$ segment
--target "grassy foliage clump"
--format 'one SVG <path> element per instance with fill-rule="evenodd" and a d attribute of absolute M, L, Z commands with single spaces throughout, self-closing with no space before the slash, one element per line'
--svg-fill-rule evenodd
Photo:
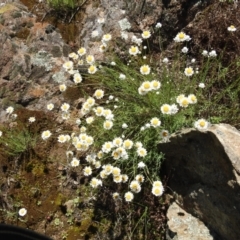
<path fill-rule="evenodd" d="M 84 1 L 82 0 L 47 0 L 47 4 L 48 3 L 50 7 L 54 8 L 55 10 L 66 9 L 64 10 L 69 9 L 74 9 L 78 7 L 78 5 L 82 3 Z"/>

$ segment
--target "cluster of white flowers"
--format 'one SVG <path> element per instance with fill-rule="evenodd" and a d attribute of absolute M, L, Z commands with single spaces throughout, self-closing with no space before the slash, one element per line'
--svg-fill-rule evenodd
<path fill-rule="evenodd" d="M 163 192 L 164 192 L 164 188 L 161 181 L 154 181 L 153 183 L 152 190 L 152 194 L 158 197 L 161 196 L 162 196 Z"/>
<path fill-rule="evenodd" d="M 139 88 L 138 87 L 138 92 L 140 95 L 144 95 L 151 91 L 160 89 L 161 85 L 161 83 L 160 82 L 156 80 L 151 80 L 153 81 L 147 81 L 143 82 Z"/>
<path fill-rule="evenodd" d="M 179 109 L 178 108 L 176 104 L 168 105 L 170 104 L 163 104 L 160 108 L 160 109 L 162 113 L 162 114 L 173 115 L 177 113 Z"/>
<path fill-rule="evenodd" d="M 189 94 L 187 97 L 183 94 L 179 94 L 181 95 L 177 96 L 176 100 L 179 105 L 184 108 L 188 107 L 189 104 L 196 104 L 197 102 L 197 97 L 193 94 Z"/>
<path fill-rule="evenodd" d="M 62 143 L 69 142 L 71 140 L 71 136 L 67 134 L 62 134 L 58 136 L 58 142 Z"/>
<path fill-rule="evenodd" d="M 73 75 L 73 80 L 75 84 L 78 84 L 82 82 L 82 77 L 80 73 L 78 72 Z"/>
<path fill-rule="evenodd" d="M 143 41 L 142 40 L 141 38 L 137 38 L 134 34 L 131 39 L 131 41 L 139 46 L 141 45 Z"/>
<path fill-rule="evenodd" d="M 102 186 L 102 180 L 98 179 L 94 177 L 94 178 L 91 179 L 90 184 L 93 188 L 97 188 L 98 186 Z"/>
<path fill-rule="evenodd" d="M 202 55 L 206 57 L 217 57 L 217 54 L 215 50 L 213 50 L 209 52 L 207 50 L 203 50 Z"/>

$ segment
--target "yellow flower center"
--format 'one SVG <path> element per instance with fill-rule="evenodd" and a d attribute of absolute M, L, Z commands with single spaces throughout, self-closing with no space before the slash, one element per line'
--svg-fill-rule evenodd
<path fill-rule="evenodd" d="M 154 119 L 152 122 L 153 125 L 157 125 L 159 121 L 157 120 L 159 119 Z"/>
<path fill-rule="evenodd" d="M 181 32 L 178 34 L 179 39 L 184 39 L 185 37 L 185 33 Z"/>
<path fill-rule="evenodd" d="M 200 121 L 199 125 L 202 127 L 206 126 L 205 125 L 205 121 Z"/>
<path fill-rule="evenodd" d="M 89 69 L 90 72 L 94 72 L 95 70 L 95 66 L 90 66 Z"/>
<path fill-rule="evenodd" d="M 92 62 L 93 61 L 93 57 L 92 56 L 88 56 L 86 60 L 89 62 Z"/>
<path fill-rule="evenodd" d="M 182 103 L 183 106 L 188 106 L 189 103 L 187 99 L 183 99 L 181 103 Z"/>
<path fill-rule="evenodd" d="M 158 194 L 162 193 L 161 192 L 159 188 L 155 188 L 154 191 L 154 193 L 158 195 Z"/>
<path fill-rule="evenodd" d="M 150 89 L 151 87 L 150 83 L 147 82 L 143 84 L 143 88 L 146 89 Z M 148 72 L 146 70 L 143 72 Z"/>
<path fill-rule="evenodd" d="M 125 147 L 130 147 L 131 143 L 128 141 L 126 142 L 125 143 Z"/>
<path fill-rule="evenodd" d="M 149 68 L 147 66 L 143 66 L 142 69 L 142 70 L 144 73 L 148 72 Z"/>
<path fill-rule="evenodd" d="M 144 37 L 148 37 L 150 35 L 149 31 L 144 31 L 143 34 Z"/>
<path fill-rule="evenodd" d="M 156 81 L 153 82 L 153 87 L 156 88 L 159 86 L 159 83 Z"/>
<path fill-rule="evenodd" d="M 169 112 L 170 109 L 169 106 L 164 106 L 163 109 L 164 112 Z"/>

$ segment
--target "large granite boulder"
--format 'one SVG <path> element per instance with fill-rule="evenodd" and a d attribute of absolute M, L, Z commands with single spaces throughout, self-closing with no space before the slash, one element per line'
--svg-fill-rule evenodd
<path fill-rule="evenodd" d="M 205 223 L 208 227 L 214 239 L 222 240 L 239 239 L 240 235 L 239 223 L 240 219 L 240 132 L 229 125 L 224 124 L 212 125 L 207 131 L 198 131 L 194 129 L 189 129 L 181 131 L 170 138 L 170 142 L 159 145 L 159 150 L 165 154 L 165 160 L 163 164 L 162 171 L 170 180 L 166 183 L 169 187 L 169 192 L 176 196 L 177 202 L 184 210 Z"/>

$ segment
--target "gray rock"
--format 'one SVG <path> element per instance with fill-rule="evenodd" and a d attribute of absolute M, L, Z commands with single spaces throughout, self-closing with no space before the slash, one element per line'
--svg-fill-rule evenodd
<path fill-rule="evenodd" d="M 167 239 L 170 240 L 213 240 L 213 238 L 210 233 L 209 229 L 207 228 L 203 222 L 202 222 L 197 218 L 188 213 L 175 202 L 173 202 L 170 206 L 167 212 L 168 223 L 167 223 L 169 228 L 167 232 Z"/>
<path fill-rule="evenodd" d="M 189 213 L 203 221 L 209 228 L 213 237 L 218 240 L 225 239 L 240 239 L 240 233 L 239 225 L 240 217 L 240 180 L 239 176 L 240 170 L 240 133 L 234 128 L 226 124 L 218 124 L 210 127 L 207 131 L 201 132 L 194 129 L 190 129 L 184 130 L 170 138 L 170 142 L 159 145 L 159 150 L 164 153 L 166 159 L 163 164 L 163 172 L 169 179 L 168 185 L 170 189 L 180 197 L 183 208 Z"/>

